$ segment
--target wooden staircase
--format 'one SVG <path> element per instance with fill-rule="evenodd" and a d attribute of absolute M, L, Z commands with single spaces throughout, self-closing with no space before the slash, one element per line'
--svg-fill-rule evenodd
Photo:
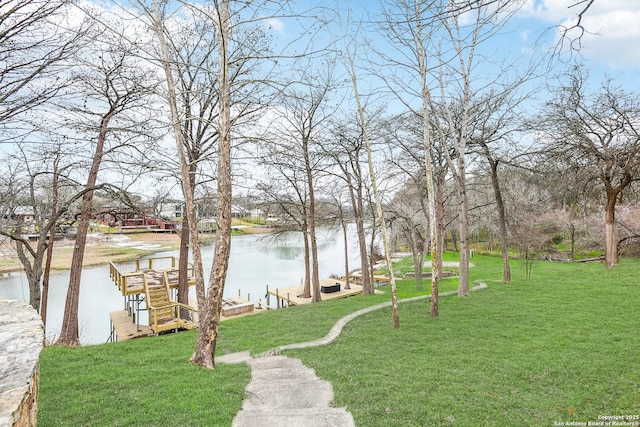
<path fill-rule="evenodd" d="M 171 295 L 167 271 L 163 271 L 162 275 L 157 275 L 145 273 L 143 277 L 143 284 L 146 297 L 146 302 L 149 313 L 149 325 L 155 334 L 167 331 L 177 331 L 181 329 L 193 329 L 197 327 L 195 323 L 189 320 L 181 319 L 180 312 L 184 309 L 193 312 L 198 312 L 195 308 L 171 300 Z"/>

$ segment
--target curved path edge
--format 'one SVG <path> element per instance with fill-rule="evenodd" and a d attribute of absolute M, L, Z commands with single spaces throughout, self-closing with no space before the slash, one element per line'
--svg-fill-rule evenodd
<path fill-rule="evenodd" d="M 347 323 L 361 315 L 391 306 L 391 301 L 358 310 L 338 320 L 326 336 L 317 340 L 280 346 L 268 351 L 253 358 L 249 351 L 225 355 L 218 358 L 220 363 L 248 363 L 251 367 L 251 380 L 245 390 L 247 395 L 244 399 L 242 409 L 237 413 L 232 422 L 232 427 L 261 427 L 265 425 L 276 427 L 286 427 L 292 425 L 300 427 L 355 427 L 353 416 L 346 408 L 336 408 L 329 405 L 333 399 L 333 390 L 331 384 L 317 377 L 314 370 L 304 366 L 300 360 L 278 355 L 282 350 L 307 348 L 326 345 L 334 341 L 340 334 Z M 431 299 L 431 294 L 403 299 L 397 302 L 402 303 Z M 475 291 L 488 288 L 485 283 L 476 281 L 470 290 Z M 440 297 L 455 295 L 456 291 L 440 293 Z"/>
<path fill-rule="evenodd" d="M 391 301 L 382 303 L 361 309 L 354 312 L 338 320 L 331 329 L 328 334 L 321 338 L 313 341 L 283 345 L 274 348 L 256 356 L 257 357 L 264 357 L 268 356 L 279 355 L 281 351 L 293 349 L 300 349 L 327 345 L 334 341 L 341 333 L 345 325 L 356 318 L 362 315 L 384 308 L 391 306 Z M 398 300 L 399 304 L 431 299 L 431 294 Z M 488 285 L 484 282 L 480 281 L 474 281 L 473 286 L 469 291 L 477 291 L 487 289 Z M 447 291 L 449 292 L 440 293 L 438 297 L 443 297 L 456 295 L 458 291 Z"/>

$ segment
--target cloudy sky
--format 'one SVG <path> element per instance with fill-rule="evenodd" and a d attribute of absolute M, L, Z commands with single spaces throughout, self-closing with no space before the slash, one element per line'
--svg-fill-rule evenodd
<path fill-rule="evenodd" d="M 605 70 L 614 74 L 621 73 L 634 75 L 638 84 L 638 71 L 640 67 L 640 2 L 636 0 L 595 0 L 583 17 L 582 23 L 586 31 L 582 38 L 582 54 L 585 60 L 595 67 L 600 66 Z M 574 0 L 528 0 L 520 14 L 523 19 L 531 20 L 531 24 L 565 27 L 572 27 L 576 21 L 576 15 L 585 4 L 569 7 L 577 2 Z M 579 30 L 574 30 L 570 35 L 577 36 Z"/>
<path fill-rule="evenodd" d="M 573 51 L 571 57 L 565 52 L 560 59 L 567 65 L 577 62 L 584 64 L 596 80 L 605 76 L 612 77 L 631 90 L 640 91 L 640 0 L 595 0 L 582 17 L 582 25 L 585 31 L 577 42 L 572 45 L 580 48 L 579 52 Z M 580 30 L 574 29 L 567 33 L 568 39 L 561 40 L 562 29 L 574 27 L 577 20 L 577 14 L 583 10 L 589 0 L 523 0 L 524 4 L 517 14 L 509 22 L 506 32 L 512 34 L 495 41 L 500 47 L 515 53 L 534 48 L 539 52 L 554 50 L 561 46 L 567 47 L 580 35 Z M 359 17 L 374 20 L 380 4 L 386 2 L 373 0 L 339 0 L 332 2 L 321 2 L 328 9 L 342 9 L 339 13 L 345 17 L 349 7 L 351 19 L 357 21 Z M 292 22 L 283 23 L 274 19 L 271 28 L 277 33 L 295 32 L 293 28 L 287 28 Z M 370 33 L 368 36 L 384 44 L 377 36 Z"/>

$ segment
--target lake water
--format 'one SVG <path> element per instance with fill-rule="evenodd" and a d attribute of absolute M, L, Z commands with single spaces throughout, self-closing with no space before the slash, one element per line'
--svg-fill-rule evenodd
<path fill-rule="evenodd" d="M 300 233 L 289 233 L 275 240 L 269 235 L 248 235 L 232 237 L 231 253 L 224 297 L 238 296 L 239 291 L 244 299 L 250 294 L 252 302 L 265 301 L 266 285 L 272 290 L 301 284 L 304 274 L 303 256 L 305 251 Z M 79 311 L 80 339 L 83 344 L 99 344 L 107 341 L 110 333 L 109 312 L 124 309 L 123 296 L 109 276 L 108 264 L 83 268 L 81 285 Z M 320 279 L 327 278 L 332 274 L 344 275 L 344 244 L 341 230 L 322 229 L 318 234 L 319 269 Z M 50 278 L 49 304 L 47 319 L 47 338 L 52 341 L 58 336 L 62 320 L 69 278 L 69 271 L 54 271 Z M 13 273 L 0 278 L 0 299 L 29 300 L 28 283 L 23 273 Z M 359 257 L 354 230 L 349 231 L 349 266 L 352 270 L 359 267 Z M 214 242 L 202 245 L 203 263 L 207 280 L 212 263 Z M 154 256 L 178 255 L 178 251 L 157 252 Z M 147 322 L 143 311 L 140 322 Z M 195 288 L 190 290 L 195 300 Z"/>

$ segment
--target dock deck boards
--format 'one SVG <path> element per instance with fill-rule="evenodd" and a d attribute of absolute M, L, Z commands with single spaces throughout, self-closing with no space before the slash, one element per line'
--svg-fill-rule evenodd
<path fill-rule="evenodd" d="M 376 283 L 388 283 L 390 282 L 390 278 L 386 276 L 382 275 L 374 275 L 372 280 Z M 349 276 L 357 280 L 361 280 L 363 275 L 359 272 L 355 272 Z"/>
<path fill-rule="evenodd" d="M 303 292 L 304 286 L 302 285 L 295 286 L 284 288 L 279 288 L 275 290 L 269 290 L 268 293 L 272 296 L 279 298 L 281 300 L 287 301 L 291 305 L 300 305 L 312 303 L 312 298 L 303 298 L 299 297 Z M 340 285 L 340 291 L 331 293 L 320 293 L 322 301 L 334 299 L 344 298 L 362 293 L 362 286 L 350 282 L 351 289 L 347 290 L 344 289 L 345 283 L 344 281 L 335 279 L 325 279 L 320 281 L 320 286 L 327 286 L 339 283 Z"/>
<path fill-rule="evenodd" d="M 146 325 L 137 325 L 134 323 L 126 310 L 121 310 L 119 311 L 111 312 L 109 313 L 111 324 L 111 341 L 125 341 L 131 339 L 153 335 L 152 329 Z"/>

